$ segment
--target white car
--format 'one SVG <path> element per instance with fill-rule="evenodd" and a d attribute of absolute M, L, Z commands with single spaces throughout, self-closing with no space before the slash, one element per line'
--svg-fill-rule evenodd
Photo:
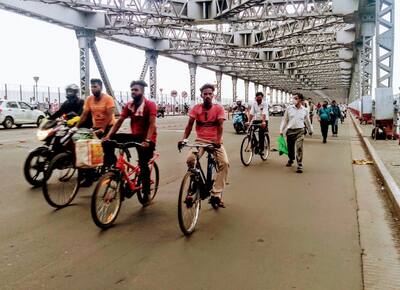
<path fill-rule="evenodd" d="M 45 115 L 42 111 L 34 109 L 31 106 L 24 102 L 3 100 L 0 103 L 0 124 L 2 124 L 4 128 L 9 129 L 15 125 L 19 128 L 24 124 L 34 124 L 39 126 L 41 122 L 45 117 Z"/>

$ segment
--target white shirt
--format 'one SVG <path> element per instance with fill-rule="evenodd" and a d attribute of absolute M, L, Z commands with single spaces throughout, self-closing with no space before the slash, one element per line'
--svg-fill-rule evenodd
<path fill-rule="evenodd" d="M 299 108 L 295 107 L 294 105 L 290 105 L 286 110 L 283 118 L 281 123 L 280 130 L 281 132 L 285 132 L 289 129 L 303 129 L 306 125 L 308 130 L 308 131 L 312 133 L 313 132 L 313 128 L 310 120 L 309 113 L 308 109 L 303 106 Z"/>
<path fill-rule="evenodd" d="M 260 103 L 259 105 L 256 100 L 252 105 L 250 110 L 250 114 L 253 115 L 253 120 L 262 120 L 262 115 L 265 115 L 265 119 L 266 121 L 269 120 L 268 103 L 269 102 L 265 100 Z"/>

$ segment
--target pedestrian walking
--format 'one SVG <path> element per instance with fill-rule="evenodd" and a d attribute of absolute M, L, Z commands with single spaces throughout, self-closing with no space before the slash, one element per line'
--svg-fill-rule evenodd
<path fill-rule="evenodd" d="M 333 137 L 337 137 L 338 135 L 338 123 L 341 117 L 341 111 L 335 100 L 333 100 L 331 104 L 330 111 L 331 118 L 332 132 Z"/>
<path fill-rule="evenodd" d="M 328 108 L 328 103 L 329 102 L 325 101 L 320 109 L 317 111 L 319 119 L 321 129 L 321 133 L 323 138 L 323 143 L 327 143 L 327 139 L 330 121 L 330 116 L 331 116 L 330 112 L 330 108 Z"/>
<path fill-rule="evenodd" d="M 285 112 L 284 116 L 281 123 L 280 130 L 280 134 L 283 136 L 286 132 L 288 151 L 288 155 L 289 159 L 286 165 L 287 167 L 291 167 L 296 159 L 298 167 L 296 173 L 303 173 L 303 149 L 304 135 L 305 127 L 307 127 L 309 134 L 312 135 L 313 133 L 313 128 L 309 116 L 309 110 L 302 105 L 304 100 L 304 96 L 300 93 L 295 93 L 293 99 L 293 104 L 289 106 Z"/>

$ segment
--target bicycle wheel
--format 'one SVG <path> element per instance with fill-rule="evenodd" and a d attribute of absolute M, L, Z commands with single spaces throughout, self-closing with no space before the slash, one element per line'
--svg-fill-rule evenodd
<path fill-rule="evenodd" d="M 48 152 L 41 150 L 35 150 L 30 153 L 27 158 L 24 165 L 24 176 L 28 183 L 35 187 L 41 186 L 44 178 L 45 171 L 49 165 Z"/>
<path fill-rule="evenodd" d="M 159 171 L 158 166 L 155 161 L 152 166 L 148 166 L 150 167 L 150 182 L 151 180 L 150 187 L 150 194 L 148 198 L 143 194 L 142 190 L 137 191 L 137 197 L 139 202 L 144 206 L 149 205 L 154 199 L 157 193 L 159 184 Z"/>
<path fill-rule="evenodd" d="M 265 138 L 263 152 L 265 154 L 260 154 L 261 159 L 264 161 L 266 161 L 268 158 L 270 154 L 270 150 L 269 135 L 266 133 L 264 137 Z"/>
<path fill-rule="evenodd" d="M 178 215 L 179 225 L 182 232 L 186 235 L 191 235 L 195 230 L 196 225 L 198 221 L 201 204 L 201 200 L 197 184 L 195 180 L 194 181 L 194 176 L 191 172 L 187 172 L 184 177 L 181 184 L 178 200 Z"/>
<path fill-rule="evenodd" d="M 243 165 L 247 166 L 251 163 L 253 156 L 254 152 L 253 151 L 251 139 L 249 136 L 245 136 L 243 140 L 241 145 L 241 149 L 240 153 L 241 161 L 243 164 Z"/>
<path fill-rule="evenodd" d="M 106 229 L 112 226 L 118 215 L 122 204 L 120 185 L 120 180 L 118 176 L 115 172 L 106 172 L 99 180 L 93 193 L 91 201 L 91 212 L 92 218 L 95 224 L 102 229 Z"/>
<path fill-rule="evenodd" d="M 75 169 L 73 162 L 73 158 L 71 153 L 60 153 L 54 157 L 45 173 L 44 181 L 42 185 L 43 196 L 50 206 L 57 208 L 61 208 L 66 206 L 72 202 L 78 191 L 79 187 L 78 170 Z"/>

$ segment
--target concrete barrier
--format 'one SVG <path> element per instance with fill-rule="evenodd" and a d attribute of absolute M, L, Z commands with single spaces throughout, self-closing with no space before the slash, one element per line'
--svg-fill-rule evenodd
<path fill-rule="evenodd" d="M 356 130 L 367 150 L 374 162 L 374 165 L 382 179 L 387 190 L 389 199 L 392 203 L 397 215 L 400 215 L 400 190 L 397 184 L 386 167 L 384 163 L 372 145 L 369 139 L 365 137 L 361 128 L 357 122 L 352 114 L 350 114 L 354 126 L 355 126 Z"/>

